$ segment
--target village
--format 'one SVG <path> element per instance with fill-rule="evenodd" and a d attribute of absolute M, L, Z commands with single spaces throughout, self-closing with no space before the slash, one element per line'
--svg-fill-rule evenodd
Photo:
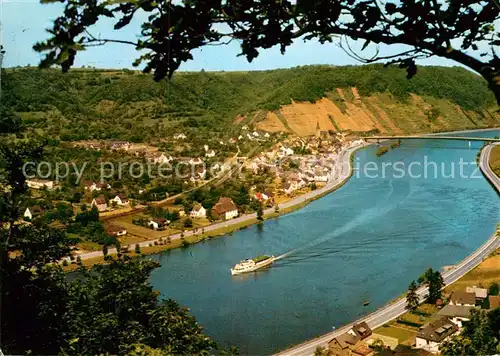
<path fill-rule="evenodd" d="M 65 183 L 47 179 L 27 179 L 27 186 L 32 189 L 33 200 L 24 209 L 24 217 L 28 222 L 42 219 L 61 227 L 74 225 L 77 217 L 87 210 L 97 209 L 99 229 L 104 231 L 99 238 L 84 236 L 89 231 L 79 227 L 72 230 L 84 241 L 78 245 L 78 254 L 100 249 L 102 245 L 119 239 L 122 243 L 131 245 L 172 235 L 192 230 L 199 231 L 214 223 L 232 219 L 245 214 L 254 213 L 260 209 L 273 207 L 324 186 L 332 179 L 332 171 L 340 151 L 360 144 L 362 140 L 339 133 L 320 131 L 318 126 L 316 135 L 307 137 L 284 137 L 254 130 L 243 125 L 239 135 L 223 141 L 201 145 L 196 156 L 176 156 L 174 152 L 165 152 L 150 144 L 137 144 L 125 141 L 96 141 L 74 142 L 72 146 L 86 150 L 104 152 L 115 152 L 125 157 L 141 159 L 155 166 L 168 165 L 181 167 L 182 179 L 175 193 L 163 192 L 155 186 L 153 179 L 149 185 L 140 187 L 125 185 L 115 179 L 105 180 L 95 180 L 83 179 L 76 188 L 80 191 L 81 199 L 78 203 L 56 200 L 47 201 L 53 192 L 68 188 Z M 251 144 L 259 148 L 247 157 L 239 155 L 239 146 Z M 176 133 L 170 140 L 181 147 L 189 139 L 184 133 Z M 69 211 L 70 218 L 66 218 L 61 226 L 58 210 Z M 229 155 L 222 149 L 233 144 L 238 153 Z M 102 236 L 108 235 L 111 239 Z"/>
<path fill-rule="evenodd" d="M 373 330 L 364 322 L 355 324 L 346 332 L 341 335 L 330 340 L 327 349 L 321 349 L 317 352 L 334 356 L 411 355 L 421 356 L 439 354 L 441 346 L 455 335 L 459 334 L 466 322 L 470 321 L 472 313 L 476 313 L 482 309 L 490 310 L 500 307 L 500 298 L 498 290 L 498 283 L 494 282 L 487 289 L 475 286 L 467 286 L 465 290 L 459 289 L 443 295 L 443 299 L 439 299 L 435 305 L 423 303 L 415 311 L 406 313 L 395 320 Z"/>

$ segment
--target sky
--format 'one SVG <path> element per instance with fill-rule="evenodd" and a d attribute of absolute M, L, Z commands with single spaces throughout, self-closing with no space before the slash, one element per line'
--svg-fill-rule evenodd
<path fill-rule="evenodd" d="M 296 40 L 287 50 L 286 55 L 281 55 L 278 46 L 264 51 L 252 63 L 248 63 L 244 56 L 236 57 L 240 51 L 239 43 L 235 41 L 226 46 L 210 46 L 193 52 L 194 59 L 182 64 L 179 70 L 188 71 L 198 71 L 202 69 L 209 71 L 239 71 L 262 70 L 293 67 L 301 65 L 323 64 L 338 65 L 357 65 L 361 63 L 350 57 L 340 48 L 335 43 L 322 45 L 316 41 L 308 41 Z M 62 4 L 41 4 L 35 0 L 0 0 L 0 6 L 1 40 L 6 51 L 3 63 L 3 67 L 10 67 L 32 65 L 37 65 L 43 57 L 31 48 L 36 42 L 45 40 L 48 36 L 46 29 L 51 26 L 51 22 L 61 14 Z M 78 53 L 74 67 L 89 66 L 100 68 L 133 68 L 132 62 L 138 57 L 138 53 L 132 45 L 108 44 L 106 46 L 94 47 Z M 118 32 L 113 30 L 114 19 L 103 19 L 89 31 L 95 36 L 106 38 L 134 40 L 139 32 L 140 17 L 128 26 Z M 433 57 L 419 62 L 419 64 L 452 66 L 457 64 L 452 61 L 437 57 Z M 397 53 L 406 48 L 402 46 L 384 46 L 380 48 L 381 54 Z M 375 52 L 372 48 L 366 52 L 366 58 Z M 354 47 L 361 47 L 362 42 L 353 43 Z"/>

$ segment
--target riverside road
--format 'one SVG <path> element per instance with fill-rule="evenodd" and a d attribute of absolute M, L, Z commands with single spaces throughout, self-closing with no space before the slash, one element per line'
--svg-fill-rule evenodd
<path fill-rule="evenodd" d="M 405 312 L 406 300 L 402 298 L 365 317 L 343 327 L 337 330 L 289 349 L 277 354 L 281 356 L 288 355 L 312 355 L 318 346 L 325 347 L 332 338 L 339 336 L 346 332 L 354 324 L 365 320 L 372 329 L 376 328 L 401 315 Z M 447 271 L 442 274 L 445 284 L 448 285 L 456 281 L 480 263 L 494 251 L 500 247 L 500 237 L 494 234 L 490 239 L 477 250 L 457 265 L 452 269 Z M 486 146 L 482 151 L 479 162 L 479 166 L 486 177 L 496 188 L 500 193 L 500 179 L 490 168 L 488 162 L 490 153 L 495 144 Z M 427 287 L 422 287 L 417 292 L 421 300 L 427 295 L 428 291 Z"/>

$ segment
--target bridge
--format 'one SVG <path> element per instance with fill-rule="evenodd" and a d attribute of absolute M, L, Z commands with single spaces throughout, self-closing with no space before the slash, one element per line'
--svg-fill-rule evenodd
<path fill-rule="evenodd" d="M 437 140 L 435 139 L 444 140 L 455 140 L 472 141 L 495 142 L 500 142 L 500 139 L 496 138 L 478 137 L 454 136 L 429 135 L 410 135 L 408 136 L 376 136 L 364 137 L 363 139 L 368 142 L 370 140 L 375 140 L 378 142 L 382 140 L 393 140 L 414 139 L 412 140 L 428 139 Z"/>

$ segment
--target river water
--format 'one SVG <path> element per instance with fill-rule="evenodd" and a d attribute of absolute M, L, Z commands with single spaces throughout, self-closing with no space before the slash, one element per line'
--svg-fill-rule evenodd
<path fill-rule="evenodd" d="M 264 223 L 261 227 L 253 226 L 225 237 L 205 241 L 185 249 L 172 250 L 153 256 L 163 265 L 152 274 L 152 284 L 163 296 L 172 298 L 189 307 L 192 313 L 205 328 L 207 333 L 224 346 L 230 344 L 239 347 L 242 354 L 262 355 L 283 349 L 329 331 L 377 309 L 404 292 L 412 279 L 416 279 L 428 267 L 438 268 L 456 263 L 471 253 L 491 236 L 500 217 L 500 203 L 498 195 L 483 177 L 475 164 L 477 153 L 482 144 L 459 141 L 431 140 L 403 141 L 401 146 L 380 157 L 375 156 L 376 145 L 357 152 L 355 162 L 358 172 L 340 189 L 295 212 Z M 299 249 L 266 270 L 251 274 L 232 277 L 228 270 L 239 260 L 266 253 L 277 255 Z M 493 137 L 500 135 L 500 131 L 474 132 L 473 136 Z M 382 177 L 382 162 L 387 166 Z M 470 164 L 460 166 L 461 160 Z M 456 177 L 450 178 L 453 168 Z M 371 302 L 368 306 L 362 306 L 365 301 Z M 401 162 L 397 167 L 388 165 Z"/>

